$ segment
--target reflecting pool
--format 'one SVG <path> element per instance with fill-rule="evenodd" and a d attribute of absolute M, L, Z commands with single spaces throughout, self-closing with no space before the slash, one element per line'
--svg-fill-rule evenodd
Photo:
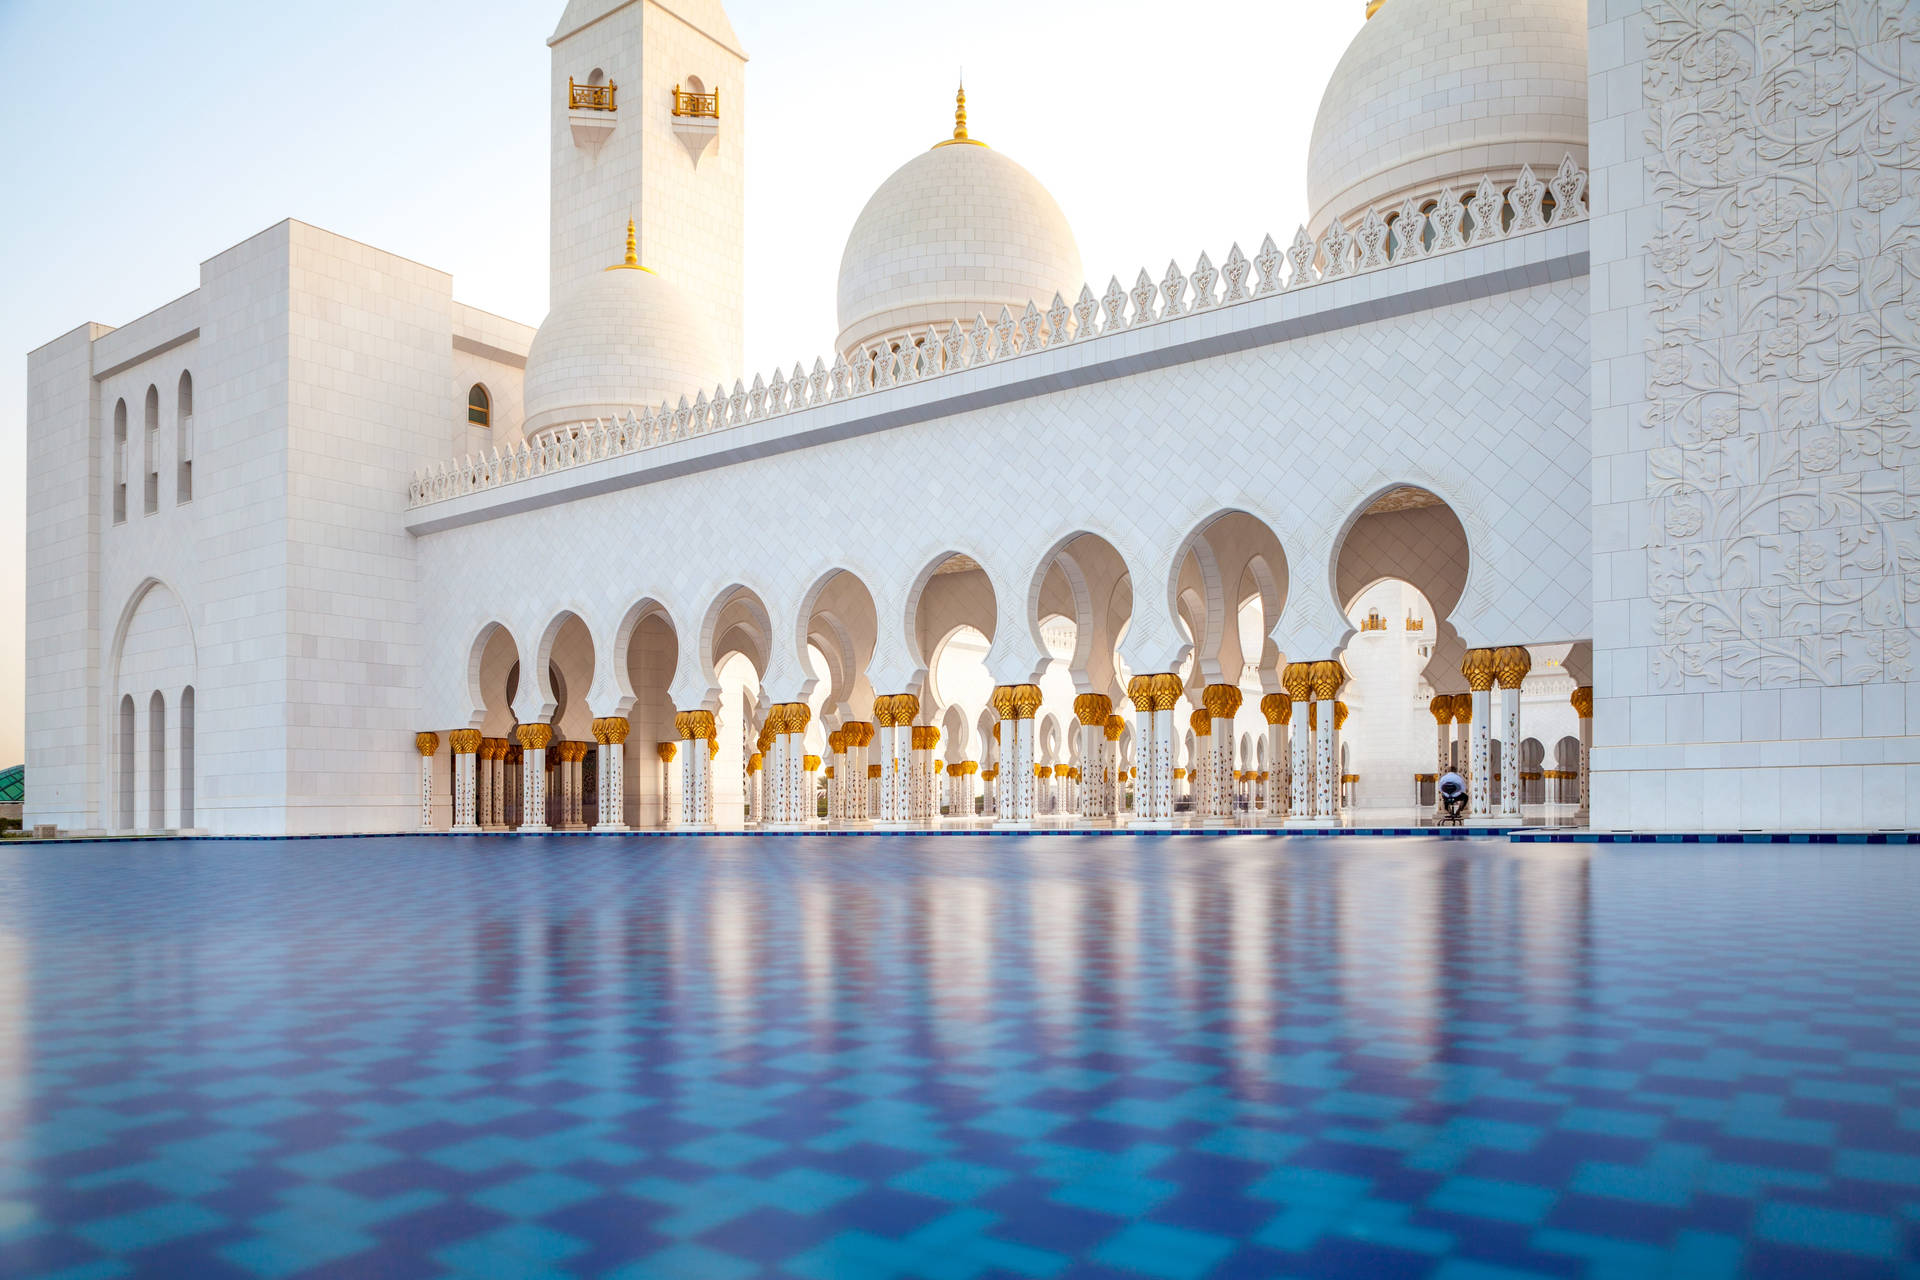
<path fill-rule="evenodd" d="M 1920 1273 L 1920 860 L 1902 847 L 1511 845 L 1502 840 L 1224 837 L 427 838 L 74 844 L 0 849 L 0 1276 L 258 1277 L 1074 1277 L 1912 1276 Z"/>

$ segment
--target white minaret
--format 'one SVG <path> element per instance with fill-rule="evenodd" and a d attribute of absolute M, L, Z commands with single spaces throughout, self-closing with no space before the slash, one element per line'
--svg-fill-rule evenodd
<path fill-rule="evenodd" d="M 552 181 L 550 307 L 580 281 L 606 267 L 609 230 L 638 217 L 641 261 L 706 309 L 730 378 L 742 372 L 744 252 L 744 77 L 746 58 L 720 0 L 570 0 L 552 38 Z"/>

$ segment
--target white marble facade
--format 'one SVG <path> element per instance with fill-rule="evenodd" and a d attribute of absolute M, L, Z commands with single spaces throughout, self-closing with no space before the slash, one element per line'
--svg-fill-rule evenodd
<path fill-rule="evenodd" d="M 929 143 L 875 194 L 843 249 L 837 349 L 759 373 L 740 367 L 746 58 L 718 0 L 571 0 L 553 37 L 553 311 L 537 329 L 459 305 L 445 274 L 291 221 L 203 263 L 199 289 L 119 328 L 85 325 L 29 355 L 28 821 L 77 830 L 263 832 L 684 825 L 831 822 L 1324 822 L 1417 803 L 1419 778 L 1448 760 L 1472 772 L 1476 819 L 1495 825 L 1589 802 L 1596 826 L 1866 828 L 1920 824 L 1920 695 L 1910 669 L 1920 571 L 1916 437 L 1920 17 L 1892 0 L 1801 5 L 1655 0 L 1383 0 L 1327 88 L 1297 234 L 1182 253 L 1127 280 L 1083 282 L 1070 223 L 1037 177 L 930 111 Z"/>

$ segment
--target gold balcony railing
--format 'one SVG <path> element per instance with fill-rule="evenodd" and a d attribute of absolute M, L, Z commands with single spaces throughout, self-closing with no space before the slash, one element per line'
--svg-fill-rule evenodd
<path fill-rule="evenodd" d="M 717 88 L 711 93 L 698 93 L 686 92 L 676 85 L 673 92 L 674 97 L 673 116 L 678 117 L 690 117 L 719 118 L 719 93 Z"/>
<path fill-rule="evenodd" d="M 604 85 L 578 84 L 570 76 L 569 85 L 569 109 L 586 110 L 615 111 L 617 85 L 610 82 Z"/>

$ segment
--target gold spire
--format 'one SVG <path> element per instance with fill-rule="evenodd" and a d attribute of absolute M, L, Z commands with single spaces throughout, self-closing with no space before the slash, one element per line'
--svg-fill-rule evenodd
<path fill-rule="evenodd" d="M 651 269 L 643 267 L 638 260 L 635 221 L 630 217 L 627 230 L 625 261 L 606 268 L 607 271 L 629 269 L 645 271 L 652 275 Z"/>
<path fill-rule="evenodd" d="M 952 137 L 935 144 L 935 148 L 959 144 L 986 146 L 985 143 L 970 138 L 968 134 L 964 82 L 961 82 L 956 96 L 955 125 Z"/>
<path fill-rule="evenodd" d="M 1366 7 L 1366 18 L 1370 19 L 1382 6 L 1384 0 L 1367 0 Z"/>

